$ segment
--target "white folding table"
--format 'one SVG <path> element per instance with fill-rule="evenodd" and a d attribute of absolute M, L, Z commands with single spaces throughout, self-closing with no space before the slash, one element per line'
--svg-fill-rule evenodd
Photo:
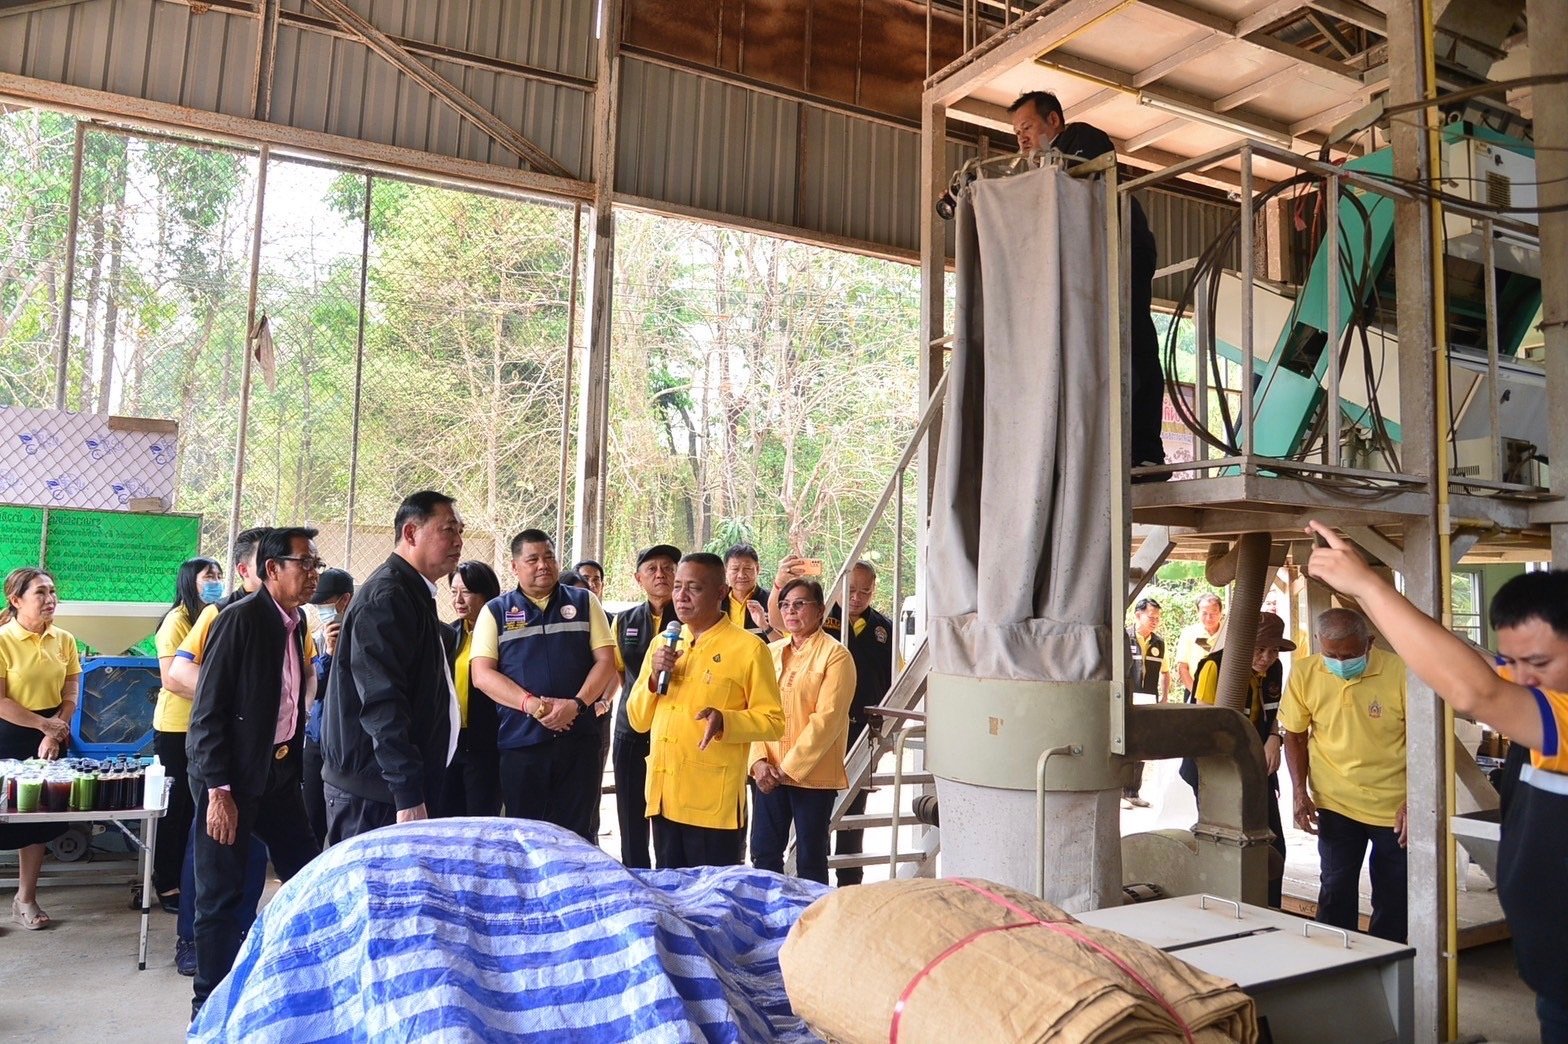
<path fill-rule="evenodd" d="M 105 822 L 113 824 L 137 848 L 141 881 L 141 918 L 138 957 L 138 970 L 145 970 L 151 905 L 153 894 L 151 875 L 158 820 L 165 814 L 165 809 L 137 809 L 26 813 L 10 812 L 0 813 L 0 824 L 77 823 Z M 128 825 L 141 822 L 140 836 Z"/>

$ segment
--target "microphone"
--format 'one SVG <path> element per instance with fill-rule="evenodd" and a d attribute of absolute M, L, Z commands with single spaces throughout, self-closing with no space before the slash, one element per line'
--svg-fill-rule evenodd
<path fill-rule="evenodd" d="M 678 646 L 681 636 L 681 626 L 679 621 L 672 621 L 666 629 L 663 636 L 668 643 L 669 648 L 673 651 Z M 670 672 L 666 670 L 660 670 L 656 679 L 656 691 L 658 695 L 667 695 L 670 679 Z"/>

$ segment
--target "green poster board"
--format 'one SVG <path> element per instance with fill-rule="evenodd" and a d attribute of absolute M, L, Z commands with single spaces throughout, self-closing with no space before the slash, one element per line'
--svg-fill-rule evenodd
<path fill-rule="evenodd" d="M 170 602 L 179 565 L 197 553 L 200 537 L 200 516 L 50 509 L 45 566 L 56 582 L 61 600 L 128 602 Z"/>
<path fill-rule="evenodd" d="M 43 509 L 34 507 L 12 506 L 0 506 L 0 578 L 19 567 L 40 565 L 43 527 Z"/>

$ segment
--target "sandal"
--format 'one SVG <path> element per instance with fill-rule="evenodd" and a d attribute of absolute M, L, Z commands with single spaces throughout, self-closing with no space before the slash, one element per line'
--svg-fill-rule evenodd
<path fill-rule="evenodd" d="M 14 897 L 12 907 L 12 920 L 26 930 L 38 930 L 48 927 L 52 921 L 42 910 L 36 902 L 24 902 Z"/>

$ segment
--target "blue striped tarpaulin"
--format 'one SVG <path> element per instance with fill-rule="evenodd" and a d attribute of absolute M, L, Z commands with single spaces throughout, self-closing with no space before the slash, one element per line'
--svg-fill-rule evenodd
<path fill-rule="evenodd" d="M 473 818 L 436 820 L 379 829 L 331 848 L 280 890 L 251 930 L 233 970 L 208 1000 L 189 1034 L 194 1041 L 441 1041 L 544 1040 L 555 1042 L 816 1041 L 791 1010 L 778 968 L 778 948 L 800 914 L 826 887 L 741 867 L 675 871 L 632 871 L 567 831 L 533 821 Z"/>

